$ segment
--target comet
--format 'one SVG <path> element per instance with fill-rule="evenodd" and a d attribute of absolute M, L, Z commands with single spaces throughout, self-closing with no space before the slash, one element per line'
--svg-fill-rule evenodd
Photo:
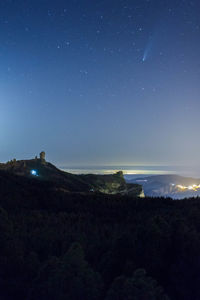
<path fill-rule="evenodd" d="M 145 62 L 147 58 L 147 53 L 148 55 L 147 51 L 145 51 L 143 56 L 142 61 Z"/>
<path fill-rule="evenodd" d="M 146 61 L 149 55 L 153 45 L 152 40 L 152 38 L 151 38 L 148 43 L 144 51 L 143 57 L 142 60 L 144 63 Z"/>

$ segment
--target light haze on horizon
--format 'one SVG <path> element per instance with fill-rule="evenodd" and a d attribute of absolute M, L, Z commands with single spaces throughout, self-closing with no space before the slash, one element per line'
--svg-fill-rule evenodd
<path fill-rule="evenodd" d="M 92 165 L 165 165 L 200 166 L 200 140 L 199 136 L 200 116 L 200 4 L 199 0 L 189 1 L 168 0 L 164 1 L 148 0 L 104 1 L 74 0 L 14 1 L 8 0 L 0 2 L 0 108 L 0 161 L 4 162 L 13 158 L 20 159 L 30 159 L 43 150 L 47 152 L 47 160 L 59 165 L 81 166 Z"/>

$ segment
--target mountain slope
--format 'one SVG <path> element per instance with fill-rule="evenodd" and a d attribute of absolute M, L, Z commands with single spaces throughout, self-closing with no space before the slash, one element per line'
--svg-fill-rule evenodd
<path fill-rule="evenodd" d="M 36 159 L 24 160 L 13 160 L 5 164 L 0 164 L 0 170 L 14 175 L 21 176 L 38 181 L 44 181 L 52 183 L 52 187 L 57 190 L 59 189 L 66 192 L 99 192 L 109 194 L 114 194 L 118 193 L 125 194 L 129 194 L 135 196 L 140 196 L 142 193 L 142 187 L 137 184 L 127 184 L 123 176 L 123 172 L 118 172 L 112 175 L 97 175 L 93 174 L 85 175 L 76 175 L 69 173 L 63 171 L 57 168 L 52 164 L 42 159 L 34 158 Z"/>

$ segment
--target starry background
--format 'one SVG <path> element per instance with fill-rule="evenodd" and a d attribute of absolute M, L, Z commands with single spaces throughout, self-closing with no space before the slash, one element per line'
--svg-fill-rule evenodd
<path fill-rule="evenodd" d="M 199 136 L 200 116 L 200 2 L 196 0 L 192 1 L 148 0 L 70 0 L 66 1 L 34 0 L 6 0 L 0 2 L 0 160 L 5 161 L 14 157 L 18 159 L 33 157 L 42 150 L 47 151 L 47 158 L 58 165 L 116 164 L 153 165 L 161 164 L 168 165 L 200 165 L 200 140 Z"/>

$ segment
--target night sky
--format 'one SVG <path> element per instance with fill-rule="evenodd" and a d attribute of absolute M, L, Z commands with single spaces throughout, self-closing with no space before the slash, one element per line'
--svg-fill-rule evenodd
<path fill-rule="evenodd" d="M 200 41 L 200 1 L 152 0 L 67 0 L 63 1 L 59 0 L 2 0 L 0 4 L 0 161 L 6 161 L 13 158 L 21 159 L 33 157 L 44 149 L 47 154 L 47 159 L 58 165 L 106 165 L 110 164 L 157 165 L 200 165 Z"/>

